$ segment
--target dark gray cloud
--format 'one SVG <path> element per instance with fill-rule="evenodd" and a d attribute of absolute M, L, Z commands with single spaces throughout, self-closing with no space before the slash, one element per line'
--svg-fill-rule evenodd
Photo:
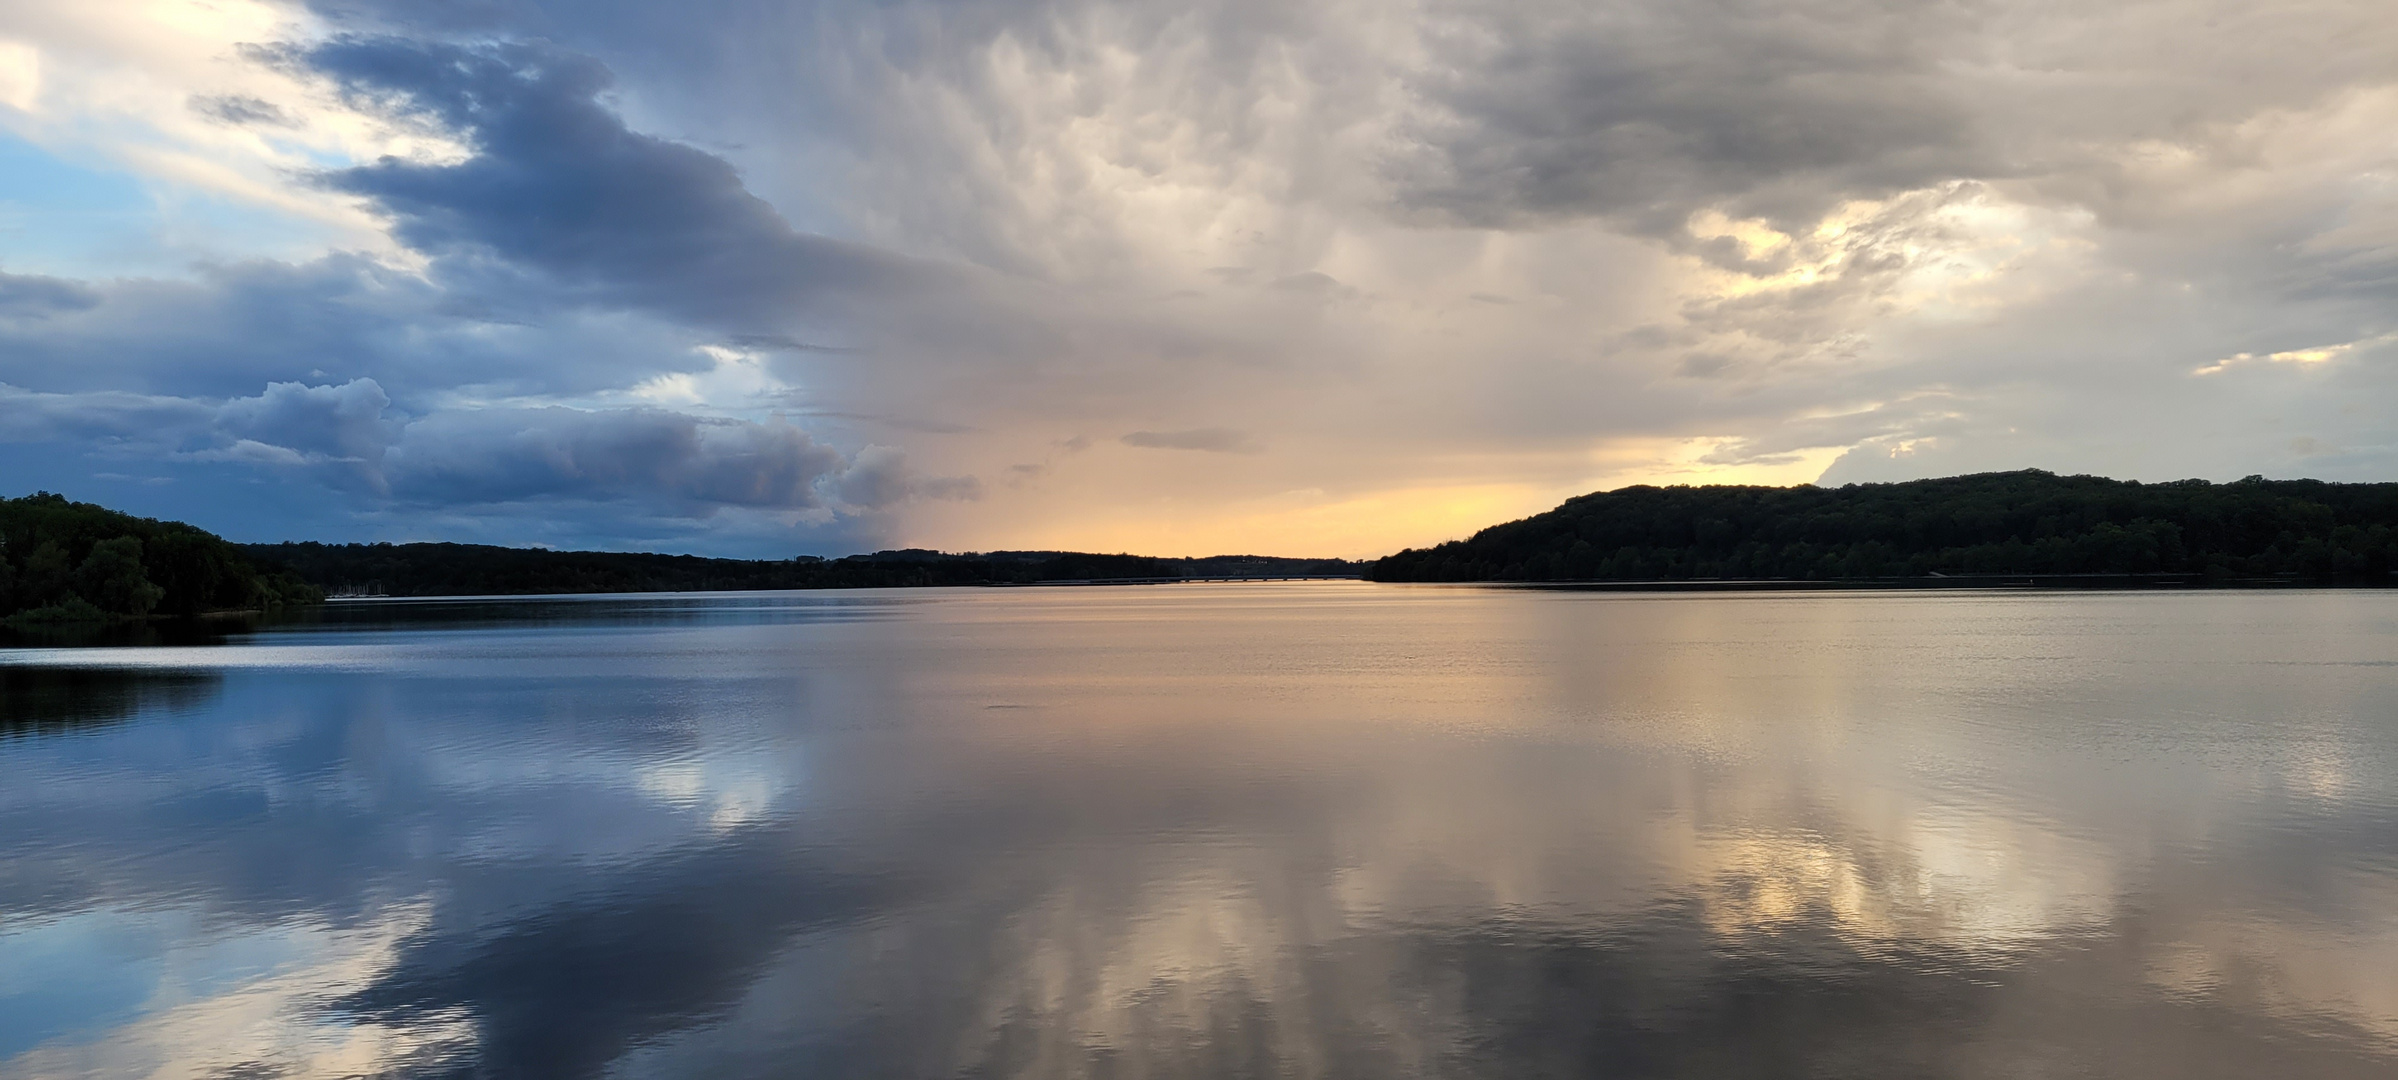
<path fill-rule="evenodd" d="M 1694 209 L 1723 202 L 1738 216 L 1809 220 L 1842 198 L 1879 196 L 1963 176 L 1990 176 L 2005 170 L 1938 49 L 1973 16 L 1968 8 L 1940 2 L 1829 0 L 1763 5 L 1732 0 L 1616 1 L 1456 6 L 1416 87 L 1433 109 L 1414 131 L 1422 152 L 1400 157 L 1394 167 L 1402 208 L 1479 225 L 1520 225 L 1544 219 L 1599 214 L 1620 218 L 1646 233 L 1674 232 Z"/>
<path fill-rule="evenodd" d="M 2181 210 L 2169 189 L 2220 169 L 2260 166 L 2261 120 L 2388 84 L 2398 29 L 2372 0 L 2332 0 L 2282 18 L 2230 0 L 2149 0 L 2070 11 L 2035 2 L 1950 3 L 1945 0 L 1600 0 L 1590 3 L 1436 4 L 1428 61 L 1408 77 L 1425 108 L 1390 164 L 1397 207 L 1407 215 L 1512 228 L 1600 215 L 1642 234 L 1671 235 L 1702 208 L 1790 227 L 1811 225 L 1846 200 L 1880 198 L 1960 180 L 2006 181 L 2015 194 L 2094 209 L 2111 219 L 2154 222 Z M 2185 156 L 2207 165 L 2199 174 L 2145 166 Z"/>
<path fill-rule="evenodd" d="M 222 123 L 239 126 L 292 127 L 297 123 L 280 107 L 271 102 L 252 96 L 234 94 L 194 96 L 188 100 L 189 107 L 196 113 Z"/>
<path fill-rule="evenodd" d="M 717 421 L 656 409 L 631 409 L 600 412 L 545 408 L 465 410 L 435 414 L 410 423 L 390 452 L 386 467 L 394 496 L 404 501 L 437 505 L 508 503 L 535 499 L 640 500 L 682 503 L 700 514 L 722 506 L 776 509 L 813 509 L 825 504 L 817 485 L 841 471 L 845 456 L 787 425 Z"/>
<path fill-rule="evenodd" d="M 0 271 L 0 319 L 43 318 L 56 313 L 87 310 L 100 302 L 99 292 L 83 284 L 49 276 L 8 274 Z"/>
<path fill-rule="evenodd" d="M 796 231 L 768 204 L 749 192 L 730 163 L 693 147 L 632 131 L 598 100 L 613 78 L 595 59 L 529 44 L 461 46 L 380 37 L 343 39 L 280 57 L 335 79 L 356 103 L 398 119 L 425 122 L 468 142 L 472 152 L 463 162 L 439 163 L 393 159 L 324 174 L 321 184 L 363 197 L 393 218 L 395 235 L 420 250 L 454 258 L 496 257 L 583 290 L 590 303 L 636 306 L 724 328 L 769 334 L 830 292 L 894 288 L 911 272 L 901 261 L 872 250 Z"/>
<path fill-rule="evenodd" d="M 18 276 L 0 283 L 0 299 L 15 299 L 14 311 L 0 310 L 0 382 L 47 392 L 121 391 L 216 398 L 243 396 L 270 382 L 376 380 L 394 400 L 415 407 L 430 396 L 471 385 L 488 394 L 574 394 L 621 386 L 659 372 L 705 368 L 707 361 L 690 350 L 719 336 L 641 314 L 559 305 L 552 289 L 503 272 L 436 281 L 353 254 L 337 254 L 300 263 L 260 260 L 203 266 L 185 279 L 131 278 L 92 282 Z"/>
<path fill-rule="evenodd" d="M 205 425 L 213 411 L 205 404 L 178 398 L 109 391 L 81 394 L 59 394 L 28 390 L 0 382 L 0 443 L 67 443 L 99 448 L 138 444 L 160 451 L 174 449 L 176 434 Z"/>
<path fill-rule="evenodd" d="M 918 499 L 974 499 L 982 492 L 976 478 L 929 476 L 912 467 L 899 449 L 874 445 L 849 455 L 784 422 L 763 423 L 650 408 L 601 409 L 476 407 L 443 409 L 413 417 L 398 413 L 374 379 L 358 379 L 338 385 L 272 384 L 259 394 L 213 403 L 193 399 L 108 392 L 65 394 L 34 392 L 0 384 L 0 444 L 69 443 L 106 458 L 147 459 L 250 470 L 259 475 L 303 477 L 347 498 L 361 511 L 495 512 L 504 507 L 620 504 L 639 517 L 703 519 L 725 510 L 810 513 L 819 521 L 884 511 Z"/>

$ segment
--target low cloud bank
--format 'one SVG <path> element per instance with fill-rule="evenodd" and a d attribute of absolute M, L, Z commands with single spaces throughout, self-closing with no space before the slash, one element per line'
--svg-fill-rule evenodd
<path fill-rule="evenodd" d="M 372 378 L 335 385 L 271 384 L 260 394 L 211 404 L 188 399 L 115 393 L 47 394 L 0 386 L 0 441 L 37 442 L 65 439 L 113 444 L 125 455 L 306 471 L 375 501 L 420 508 L 469 508 L 542 501 L 635 502 L 667 516 L 705 517 L 722 508 L 812 512 L 820 517 L 885 510 L 917 499 L 973 499 L 982 492 L 976 478 L 928 476 L 911 467 L 902 451 L 874 444 L 849 454 L 786 422 L 761 422 L 653 408 L 459 408 L 412 417 L 391 416 L 391 400 Z"/>

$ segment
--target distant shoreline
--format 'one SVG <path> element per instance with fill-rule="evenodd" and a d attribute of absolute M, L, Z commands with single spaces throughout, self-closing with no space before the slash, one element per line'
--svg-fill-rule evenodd
<path fill-rule="evenodd" d="M 1071 588 L 1346 581 L 1403 588 L 1485 589 L 1519 591 L 1665 593 L 1846 592 L 1970 592 L 2235 591 L 2317 589 L 2368 590 L 2398 588 L 2398 578 L 2387 582 L 2290 578 L 2209 579 L 2201 575 L 2001 575 L 1924 578 L 1791 580 L 1507 581 L 1379 582 L 1353 574 L 1240 578 L 1143 578 L 971 583 L 924 586 L 873 586 L 385 595 L 327 597 L 327 606 L 401 603 L 626 598 L 685 596 L 733 596 L 772 593 L 852 593 L 877 590 Z"/>
<path fill-rule="evenodd" d="M 913 591 L 931 588 L 998 589 L 1062 587 L 1071 588 L 1127 586 L 1348 581 L 1363 583 L 1367 581 L 1361 574 L 1330 575 L 1166 578 L 1124 578 L 946 583 L 930 585 L 815 586 L 703 589 L 653 589 L 612 591 L 464 593 L 458 594 L 352 594 L 327 596 L 323 602 L 328 605 L 380 602 L 412 602 L 478 600 L 518 600 L 587 597 L 643 597 L 685 595 L 741 595 L 765 593 L 850 593 L 880 589 Z"/>
<path fill-rule="evenodd" d="M 1060 584 L 1088 585 L 1280 578 L 1363 578 L 1367 564 L 1345 560 L 1236 555 L 1191 558 L 1048 551 L 953 553 L 911 548 L 829 559 L 744 560 L 654 553 L 571 551 L 447 543 L 342 544 L 298 543 L 240 545 L 242 552 L 258 564 L 286 571 L 324 591 L 331 598 L 598 594 Z"/>

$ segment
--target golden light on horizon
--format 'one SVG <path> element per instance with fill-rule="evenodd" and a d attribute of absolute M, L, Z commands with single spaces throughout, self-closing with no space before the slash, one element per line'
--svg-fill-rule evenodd
<path fill-rule="evenodd" d="M 1175 557 L 1238 554 L 1365 559 L 1469 536 L 1485 527 L 1546 512 L 1572 496 L 1636 485 L 1801 484 L 1813 481 L 1845 448 L 1812 448 L 1758 462 L 1719 464 L 1705 460 L 1732 440 L 1714 437 L 1685 439 L 1650 438 L 1610 440 L 1589 452 L 1587 473 L 1579 480 L 1539 482 L 1467 481 L 1406 486 L 1339 497 L 1311 488 L 1230 503 L 1176 494 L 1108 502 L 1103 512 L 1002 521 L 1004 505 L 978 504 L 959 508 L 957 520 L 939 531 L 939 545 L 960 550 L 1073 550 Z"/>

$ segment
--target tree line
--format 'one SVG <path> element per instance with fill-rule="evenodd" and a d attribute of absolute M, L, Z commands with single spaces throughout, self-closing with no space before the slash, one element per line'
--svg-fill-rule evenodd
<path fill-rule="evenodd" d="M 187 616 L 218 611 L 263 610 L 321 599 L 321 593 L 287 572 L 262 571 L 231 543 L 188 524 L 137 517 L 44 491 L 20 498 L 0 500 L 0 618 L 16 624 L 118 621 L 156 616 Z"/>
<path fill-rule="evenodd" d="M 1836 488 L 1744 486 L 1637 486 L 1579 496 L 1546 513 L 1484 529 L 1468 539 L 1399 552 L 1373 563 L 1365 576 L 1378 581 L 1857 580 L 1979 575 L 2199 575 L 2210 579 L 2267 578 L 2381 582 L 2398 569 L 2398 484 L 2350 484 L 2252 477 L 2226 484 L 2189 480 L 2151 484 L 2031 470 Z"/>
<path fill-rule="evenodd" d="M 1221 576 L 1357 575 L 1362 563 L 1231 555 L 1200 559 L 1061 552 L 1004 552 L 955 554 L 913 548 L 831 559 L 742 560 L 666 554 L 553 550 L 450 543 L 334 544 L 306 542 L 247 545 L 242 550 L 263 564 L 281 567 L 330 592 L 403 596 L 441 596 L 946 586 L 1085 581 L 1165 580 Z"/>

